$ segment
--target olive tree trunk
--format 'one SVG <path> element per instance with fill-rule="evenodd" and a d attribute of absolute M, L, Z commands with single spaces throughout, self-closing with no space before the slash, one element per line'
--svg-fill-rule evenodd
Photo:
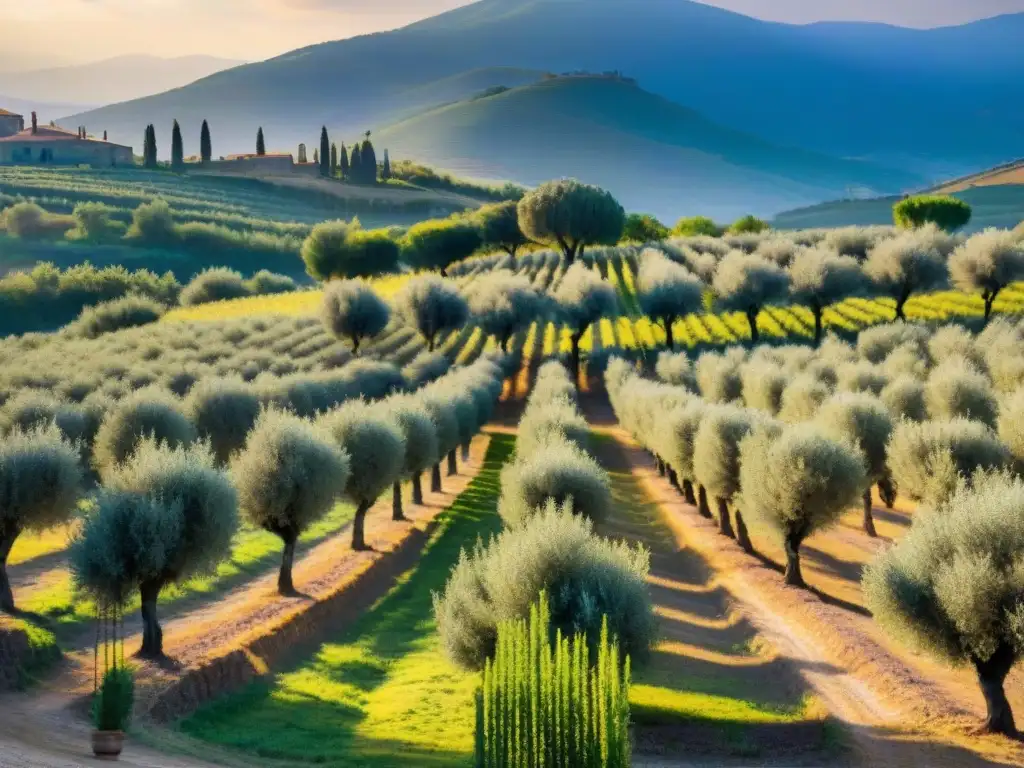
<path fill-rule="evenodd" d="M 702 485 L 698 485 L 698 508 L 699 514 L 703 517 L 710 519 L 713 517 L 708 503 L 707 493 L 705 487 Z"/>
<path fill-rule="evenodd" d="M 674 469 L 670 466 L 666 465 L 667 467 L 668 477 L 670 484 L 673 488 L 677 490 L 681 490 L 677 474 Z"/>
<path fill-rule="evenodd" d="M 440 462 L 439 462 L 433 466 L 431 476 L 431 492 L 436 493 L 442 493 L 442 484 Z"/>
<path fill-rule="evenodd" d="M 572 348 L 571 355 L 571 371 L 574 386 L 578 389 L 581 366 L 580 344 L 582 336 L 585 331 L 578 331 L 572 334 L 571 339 Z"/>
<path fill-rule="evenodd" d="M 457 449 L 453 448 L 448 454 L 447 459 L 447 475 L 450 477 L 456 475 L 458 471 L 457 466 Z"/>
<path fill-rule="evenodd" d="M 466 441 L 461 447 L 461 459 L 464 464 L 468 463 L 470 459 L 470 441 Z"/>
<path fill-rule="evenodd" d="M 403 506 L 402 489 L 401 482 L 400 481 L 393 483 L 393 521 L 405 521 Z"/>
<path fill-rule="evenodd" d="M 278 581 L 278 593 L 285 596 L 295 595 L 295 590 L 293 580 L 293 566 L 296 547 L 298 536 L 296 531 L 289 531 L 279 534 L 283 540 L 284 546 Z"/>
<path fill-rule="evenodd" d="M 751 341 L 756 344 L 759 340 L 759 332 L 757 326 L 757 318 L 760 313 L 760 308 L 751 308 L 746 311 L 746 315 L 751 333 Z"/>
<path fill-rule="evenodd" d="M 655 459 L 657 471 L 660 477 L 664 477 L 666 474 L 666 465 L 659 456 L 655 455 Z"/>
<path fill-rule="evenodd" d="M 748 530 L 741 512 L 738 508 L 735 511 L 737 540 L 743 550 L 748 554 L 754 554 L 754 548 L 751 540 L 749 536 Z"/>
<path fill-rule="evenodd" d="M 992 313 L 994 302 L 998 295 L 999 291 L 995 291 L 991 292 L 987 292 L 983 295 L 984 307 L 984 324 L 987 325 Z"/>
<path fill-rule="evenodd" d="M 422 479 L 420 471 L 413 475 L 411 483 L 412 483 L 412 502 L 417 505 L 423 505 Z"/>
<path fill-rule="evenodd" d="M 806 586 L 802 576 L 799 552 L 803 537 L 793 534 L 788 534 L 785 538 L 784 544 L 787 561 L 785 572 L 785 582 L 787 585 L 805 588 Z"/>
<path fill-rule="evenodd" d="M 871 486 L 868 486 L 863 493 L 863 527 L 868 536 L 873 537 L 877 537 L 877 533 L 875 527 L 873 517 L 873 506 Z"/>
<path fill-rule="evenodd" d="M 164 579 L 151 579 L 140 584 L 141 614 L 143 625 L 143 637 L 142 646 L 137 655 L 141 658 L 152 660 L 160 660 L 165 658 L 163 650 L 163 635 L 157 614 L 157 604 L 160 593 L 164 585 Z"/>
<path fill-rule="evenodd" d="M 894 482 L 888 472 L 879 480 L 877 485 L 880 497 L 888 509 L 893 509 L 897 495 L 897 489 Z"/>
<path fill-rule="evenodd" d="M 0 611 L 8 613 L 15 613 L 15 605 L 13 593 L 7 572 L 7 564 L 10 553 L 17 537 L 20 533 L 20 529 L 15 526 L 6 526 L 0 530 Z"/>
<path fill-rule="evenodd" d="M 730 538 L 736 539 L 736 535 L 733 529 L 727 502 L 724 498 L 716 498 L 718 513 L 718 518 L 720 533 Z"/>
<path fill-rule="evenodd" d="M 974 664 L 987 709 L 984 727 L 987 732 L 1016 736 L 1017 732 L 1011 707 L 1005 693 L 1005 680 L 1016 659 L 1017 655 L 1010 644 L 1003 642 L 997 648 L 990 658 L 983 662 L 975 659 Z"/>
<path fill-rule="evenodd" d="M 823 308 L 815 306 L 813 310 L 815 326 L 814 327 L 814 346 L 817 347 L 820 345 L 821 339 L 823 332 Z"/>
<path fill-rule="evenodd" d="M 363 551 L 367 549 L 365 538 L 365 519 L 372 503 L 360 502 L 356 511 L 352 526 L 352 549 L 356 551 Z"/>
<path fill-rule="evenodd" d="M 668 349 L 674 351 L 675 349 L 675 344 L 673 326 L 673 318 L 665 318 L 664 322 L 666 334 L 666 342 Z"/>
<path fill-rule="evenodd" d="M 697 503 L 692 482 L 685 478 L 682 482 L 682 493 L 687 504 L 696 505 Z"/>

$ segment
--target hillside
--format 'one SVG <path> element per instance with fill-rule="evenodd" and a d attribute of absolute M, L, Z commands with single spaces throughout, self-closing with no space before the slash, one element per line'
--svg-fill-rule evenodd
<path fill-rule="evenodd" d="M 913 187 L 916 179 L 910 174 L 796 149 L 778 147 L 748 134 L 722 127 L 694 111 L 654 95 L 629 82 L 601 77 L 574 77 L 553 79 L 431 110 L 377 132 L 374 139 L 397 153 L 471 177 L 512 180 L 529 186 L 553 177 L 572 176 L 611 189 L 629 210 L 647 210 L 671 221 L 684 213 L 702 213 L 727 220 L 752 211 L 765 215 L 796 204 L 842 195 L 852 189 L 877 194 Z"/>
<path fill-rule="evenodd" d="M 0 72 L 0 92 L 10 97 L 35 102 L 53 102 L 84 105 L 105 105 L 143 97 L 183 86 L 216 72 L 236 66 L 244 62 L 208 56 L 189 56 L 170 58 L 142 55 L 125 55 L 85 64 L 16 72 Z M 67 111 L 50 116 L 56 118 Z"/>
<path fill-rule="evenodd" d="M 912 30 L 873 24 L 791 25 L 765 22 L 686 0 L 484 0 L 399 30 L 312 46 L 266 61 L 221 72 L 177 90 L 69 118 L 66 122 L 110 130 L 114 139 L 135 141 L 149 121 L 164 127 L 177 117 L 185 128 L 186 152 L 196 152 L 200 121 L 209 118 L 218 154 L 249 149 L 257 124 L 265 126 L 270 143 L 281 148 L 315 140 L 320 124 L 334 125 L 351 135 L 388 124 L 409 109 L 401 94 L 480 68 L 511 67 L 558 72 L 619 70 L 637 78 L 650 91 L 693 108 L 724 125 L 757 133 L 770 141 L 850 157 L 870 157 L 944 178 L 1019 156 L 1024 103 L 1011 97 L 1024 76 L 1024 14 L 933 30 Z M 325 78 L 330 80 L 331 98 L 324 98 Z"/>

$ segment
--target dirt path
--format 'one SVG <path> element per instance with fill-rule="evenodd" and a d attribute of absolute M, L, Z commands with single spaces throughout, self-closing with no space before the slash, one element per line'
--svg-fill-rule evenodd
<path fill-rule="evenodd" d="M 461 463 L 458 476 L 444 478 L 444 493 L 425 493 L 423 507 L 406 506 L 407 522 L 392 522 L 390 494 L 373 508 L 367 518 L 367 539 L 375 551 L 355 553 L 348 548 L 348 527 L 311 549 L 294 568 L 295 585 L 302 597 L 283 599 L 276 592 L 276 570 L 238 586 L 227 593 L 163 622 L 165 651 L 181 665 L 171 670 L 147 664 L 141 667 L 137 681 L 136 713 L 145 713 L 162 691 L 189 672 L 248 643 L 250 639 L 276 626 L 285 627 L 290 619 L 349 586 L 371 565 L 416 530 L 422 531 L 469 483 L 481 468 L 489 437 L 483 434 L 474 439 L 469 463 Z M 44 681 L 28 693 L 0 696 L 0 768 L 19 766 L 59 767 L 84 765 L 83 756 L 88 748 L 88 727 L 84 708 L 93 685 L 93 654 L 91 649 L 69 652 L 54 679 Z M 122 765 L 174 768 L 209 765 L 201 761 L 166 757 L 133 743 Z M 126 652 L 130 654 L 141 645 L 141 621 L 134 615 L 126 618 Z M 371 602 L 390 587 L 390 582 L 359 596 L 359 603 Z"/>
<path fill-rule="evenodd" d="M 595 398 L 584 403 L 588 417 L 598 430 L 616 439 L 627 453 L 634 473 L 663 510 L 684 529 L 687 543 L 708 559 L 722 583 L 741 605 L 762 636 L 782 654 L 791 659 L 834 716 L 845 724 L 860 764 L 895 766 L 983 766 L 1024 764 L 1024 751 L 1019 743 L 996 737 L 973 737 L 966 730 L 972 714 L 950 697 L 945 683 L 922 675 L 916 664 L 908 664 L 863 629 L 872 624 L 862 607 L 844 599 L 785 588 L 772 559 L 746 557 L 735 543 L 719 535 L 715 524 L 700 517 L 655 469 L 652 461 L 615 423 L 607 403 Z M 860 562 L 830 556 L 826 546 L 821 546 L 815 567 L 819 573 L 832 572 L 836 578 L 859 580 Z M 838 535 L 838 542 L 871 550 L 886 542 L 863 543 L 850 523 Z M 817 584 L 810 568 L 806 574 L 810 583 Z M 898 514 L 890 525 L 901 525 Z"/>

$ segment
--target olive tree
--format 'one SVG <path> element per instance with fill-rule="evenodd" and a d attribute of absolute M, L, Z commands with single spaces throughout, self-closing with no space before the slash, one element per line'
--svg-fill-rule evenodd
<path fill-rule="evenodd" d="M 400 250 L 399 245 L 383 230 L 362 230 L 357 219 L 351 222 L 339 221 L 324 222 L 315 226 L 302 246 L 301 255 L 309 275 L 318 280 L 343 279 L 372 276 L 394 271 L 398 265 Z"/>
<path fill-rule="evenodd" d="M 713 285 L 717 306 L 724 310 L 743 312 L 749 324 L 752 341 L 756 343 L 759 339 L 757 317 L 765 306 L 784 303 L 788 300 L 790 285 L 789 277 L 785 270 L 761 256 L 748 254 L 734 250 L 720 261 L 716 270 Z"/>
<path fill-rule="evenodd" d="M 1024 467 L 1024 387 L 1002 400 L 998 420 L 998 433 L 1000 438 L 1014 456 L 1018 467 Z"/>
<path fill-rule="evenodd" d="M 778 414 L 780 420 L 787 423 L 793 424 L 812 420 L 820 407 L 831 395 L 831 388 L 820 379 L 810 373 L 806 372 L 792 378 L 786 385 L 782 393 Z"/>
<path fill-rule="evenodd" d="M 894 299 L 896 303 L 895 316 L 896 320 L 905 320 L 905 304 L 914 293 L 939 289 L 946 285 L 948 278 L 946 261 L 936 244 L 936 240 L 930 233 L 911 231 L 881 242 L 873 248 L 864 264 L 864 272 L 873 282 L 878 291 Z"/>
<path fill-rule="evenodd" d="M 699 391 L 693 362 L 687 352 L 674 353 L 666 350 L 659 353 L 656 363 L 655 372 L 658 378 L 666 383 L 685 388 L 689 392 L 695 393 Z"/>
<path fill-rule="evenodd" d="M 260 398 L 253 388 L 240 379 L 220 379 L 207 377 L 199 380 L 190 390 L 184 404 L 184 412 L 196 428 L 200 438 L 208 440 L 219 464 L 226 464 L 233 453 L 242 448 L 260 413 L 261 405 Z"/>
<path fill-rule="evenodd" d="M 469 315 L 469 308 L 465 299 L 454 285 L 442 278 L 429 274 L 413 278 L 408 282 L 394 300 L 396 312 L 406 324 L 418 331 L 427 343 L 428 351 L 434 351 L 439 336 L 462 328 L 467 322 Z"/>
<path fill-rule="evenodd" d="M 879 396 L 882 402 L 896 419 L 905 419 L 916 422 L 922 422 L 928 420 L 928 414 L 925 402 L 925 391 L 924 384 L 919 379 L 905 375 L 893 378 L 882 390 Z"/>
<path fill-rule="evenodd" d="M 16 428 L 0 440 L 0 611 L 11 613 L 15 611 L 14 595 L 6 571 L 8 557 L 17 539 L 23 531 L 41 531 L 69 522 L 75 513 L 82 489 L 83 477 L 78 453 L 75 447 L 64 441 L 60 432 L 54 425 L 26 431 Z"/>
<path fill-rule="evenodd" d="M 164 659 L 162 630 L 157 615 L 157 603 L 164 586 L 213 572 L 230 551 L 231 543 L 238 526 L 238 494 L 226 474 L 215 469 L 213 455 L 206 446 L 198 445 L 173 449 L 147 437 L 128 461 L 116 467 L 105 482 L 110 496 L 103 496 L 95 511 L 86 520 L 71 549 L 70 560 L 76 583 L 101 603 L 123 605 L 132 591 L 139 590 L 144 628 L 140 658 Z"/>
<path fill-rule="evenodd" d="M 766 428 L 766 418 L 752 409 L 729 405 L 712 406 L 706 410 L 696 433 L 693 460 L 694 472 L 698 481 L 717 502 L 719 529 L 722 534 L 731 538 L 737 538 L 744 549 L 751 553 L 752 547 L 740 509 L 735 509 L 737 525 L 735 531 L 730 519 L 729 506 L 740 492 L 740 443 L 757 428 Z"/>
<path fill-rule="evenodd" d="M 1024 243 L 1011 232 L 1005 230 L 987 229 L 969 239 L 954 251 L 949 260 L 949 271 L 952 283 L 957 289 L 966 293 L 980 294 L 984 304 L 984 317 L 986 324 L 991 315 L 994 302 L 1002 290 L 1011 284 L 1024 279 Z"/>
<path fill-rule="evenodd" d="M 789 382 L 789 377 L 779 366 L 765 360 L 751 360 L 740 367 L 743 400 L 748 407 L 761 411 L 771 416 L 775 416 L 779 413 L 783 394 Z"/>
<path fill-rule="evenodd" d="M 499 514 L 508 527 L 523 527 L 533 515 L 543 510 L 550 500 L 559 505 L 568 503 L 574 513 L 598 522 L 603 521 L 609 516 L 613 503 L 607 474 L 593 458 L 577 446 L 563 440 L 554 439 L 528 455 L 517 454 L 516 459 L 501 471 L 501 496 L 498 508 Z"/>
<path fill-rule="evenodd" d="M 189 445 L 197 439 L 196 429 L 184 413 L 181 401 L 165 391 L 145 388 L 134 393 L 119 402 L 116 407 L 106 414 L 96 434 L 93 452 L 93 465 L 103 480 L 132 455 L 142 440 L 151 438 L 173 449 Z"/>
<path fill-rule="evenodd" d="M 519 226 L 524 235 L 531 240 L 560 248 L 570 267 L 589 245 L 615 245 L 621 239 L 625 224 L 625 211 L 608 191 L 570 179 L 564 179 L 546 183 L 526 194 L 519 202 L 517 208 Z"/>
<path fill-rule="evenodd" d="M 516 275 L 507 270 L 498 270 L 476 279 L 468 292 L 468 304 L 471 320 L 488 335 L 494 335 L 500 347 L 510 353 L 510 343 L 515 334 L 525 330 L 540 319 L 547 309 L 544 299 L 533 287 L 525 276 Z"/>
<path fill-rule="evenodd" d="M 618 297 L 614 288 L 581 263 L 570 266 L 554 294 L 554 300 L 564 320 L 570 327 L 572 349 L 571 356 L 571 372 L 574 383 L 578 384 L 580 369 L 580 342 L 587 329 L 603 317 L 616 315 L 618 308 Z"/>
<path fill-rule="evenodd" d="M 402 475 L 411 479 L 413 504 L 423 505 L 421 477 L 423 472 L 438 462 L 440 458 L 439 442 L 435 428 L 429 412 L 420 401 L 412 397 L 395 397 L 382 402 L 376 407 L 381 416 L 391 419 L 401 432 L 404 440 L 404 451 Z M 393 482 L 393 520 L 399 521 L 404 519 L 401 478 Z"/>
<path fill-rule="evenodd" d="M 741 503 L 755 521 L 779 534 L 786 553 L 785 583 L 792 586 L 804 587 L 800 558 L 800 548 L 809 535 L 835 525 L 845 509 L 852 505 L 861 494 L 867 482 L 863 457 L 853 445 L 830 438 L 817 424 L 805 423 L 786 427 L 780 434 L 764 429 L 755 431 L 741 446 L 740 469 Z"/>
<path fill-rule="evenodd" d="M 441 458 L 457 448 L 460 438 L 459 420 L 454 405 L 445 397 L 437 393 L 420 393 L 418 397 L 430 416 L 433 423 L 438 443 L 438 449 L 437 460 L 433 463 L 431 478 L 431 491 L 435 493 L 442 493 L 442 478 L 440 466 Z"/>
<path fill-rule="evenodd" d="M 858 261 L 850 256 L 841 256 L 824 249 L 808 249 L 796 254 L 789 268 L 791 298 L 794 303 L 806 306 L 811 310 L 815 320 L 814 339 L 815 346 L 820 345 L 823 329 L 823 314 L 827 307 L 864 291 L 867 283 Z"/>
<path fill-rule="evenodd" d="M 387 326 L 390 319 L 390 310 L 387 304 L 381 300 L 367 283 L 357 280 L 331 282 L 324 290 L 322 309 L 322 320 L 328 332 L 335 337 L 349 339 L 354 354 L 358 355 L 362 340 L 379 335 Z"/>
<path fill-rule="evenodd" d="M 231 473 L 238 491 L 240 510 L 252 524 L 281 538 L 284 547 L 278 582 L 278 592 L 283 595 L 294 595 L 292 571 L 296 546 L 299 538 L 307 529 L 330 511 L 345 489 L 349 474 L 349 459 L 325 430 L 293 415 L 269 409 L 260 415 L 242 451 L 234 457 Z"/>
<path fill-rule="evenodd" d="M 518 250 L 527 245 L 530 241 L 523 233 L 519 225 L 517 201 L 506 201 L 484 206 L 475 213 L 481 233 L 484 247 L 491 249 L 505 251 L 512 259 L 514 264 Z"/>
<path fill-rule="evenodd" d="M 901 422 L 895 427 L 887 448 L 889 467 L 899 490 L 913 500 L 933 504 L 940 503 L 951 496 L 961 478 L 970 478 L 976 471 L 1001 469 L 1010 465 L 1012 458 L 1009 450 L 989 427 L 979 422 L 959 418 L 949 421 Z"/>
<path fill-rule="evenodd" d="M 745 358 L 743 351 L 738 349 L 730 349 L 723 353 L 710 352 L 702 354 L 696 362 L 695 370 L 700 392 L 705 399 L 712 403 L 729 403 L 742 398 L 742 376 L 740 370 Z"/>
<path fill-rule="evenodd" d="M 705 286 L 685 268 L 670 260 L 659 251 L 647 248 L 641 255 L 637 281 L 637 298 L 641 309 L 645 315 L 662 324 L 666 332 L 668 349 L 675 349 L 673 326 L 677 320 L 702 309 Z"/>
<path fill-rule="evenodd" d="M 999 473 L 975 478 L 972 488 L 963 483 L 934 514 L 920 516 L 896 546 L 883 551 L 864 571 L 863 586 L 867 606 L 886 633 L 917 651 L 928 653 L 950 664 L 974 667 L 986 705 L 985 730 L 1016 737 L 1016 724 L 1004 687 L 1007 675 L 1024 651 L 1024 482 L 1016 477 Z"/>
<path fill-rule="evenodd" d="M 887 446 L 894 427 L 893 417 L 877 397 L 866 394 L 838 393 L 823 404 L 817 416 L 816 420 L 826 434 L 835 439 L 851 443 L 857 447 L 863 455 L 867 474 L 865 487 L 863 491 L 863 524 L 865 532 L 873 538 L 877 535 L 874 524 L 871 485 L 882 482 L 887 476 Z"/>
<path fill-rule="evenodd" d="M 344 493 L 357 507 L 352 526 L 352 549 L 357 551 L 368 550 L 365 535 L 365 520 L 370 508 L 384 492 L 401 477 L 405 458 L 404 436 L 390 419 L 379 416 L 371 406 L 361 401 L 353 401 L 325 414 L 318 420 L 330 433 L 341 448 L 349 457 L 350 471 Z"/>
<path fill-rule="evenodd" d="M 481 231 L 477 223 L 468 219 L 450 218 L 441 220 L 429 220 L 421 222 L 411 227 L 405 235 L 404 255 L 407 262 L 419 269 L 439 269 L 441 276 L 445 276 L 447 267 L 456 262 L 469 257 L 483 245 Z"/>
<path fill-rule="evenodd" d="M 994 429 L 998 416 L 998 402 L 986 377 L 974 370 L 964 361 L 951 360 L 932 370 L 925 387 L 925 401 L 930 417 L 937 420 L 949 420 L 960 417 L 980 422 Z"/>
<path fill-rule="evenodd" d="M 706 489 L 701 487 L 699 500 L 695 495 L 693 485 L 698 482 L 694 464 L 697 433 L 705 413 L 708 408 L 706 402 L 699 398 L 693 398 L 685 404 L 658 414 L 656 429 L 658 442 L 664 446 L 664 460 L 671 466 L 680 482 L 683 494 L 687 503 L 698 506 L 698 510 L 702 516 L 710 517 L 711 513 L 707 501 Z"/>

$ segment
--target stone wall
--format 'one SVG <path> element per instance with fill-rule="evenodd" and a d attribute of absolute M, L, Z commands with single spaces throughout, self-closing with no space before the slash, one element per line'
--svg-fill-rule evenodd
<path fill-rule="evenodd" d="M 43 164 L 64 165 L 73 165 L 84 164 L 96 167 L 131 166 L 134 162 L 131 148 L 104 142 L 89 140 L 63 139 L 50 141 L 43 140 L 9 141 L 0 141 L 0 163 L 39 165 Z"/>

